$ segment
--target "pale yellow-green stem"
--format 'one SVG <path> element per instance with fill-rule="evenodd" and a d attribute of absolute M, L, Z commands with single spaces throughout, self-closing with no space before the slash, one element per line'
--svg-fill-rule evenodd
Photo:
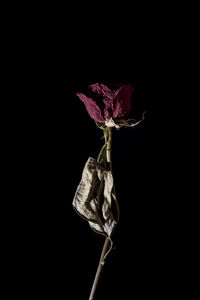
<path fill-rule="evenodd" d="M 112 133 L 112 129 L 109 127 L 107 127 L 106 130 L 107 130 L 106 137 L 106 152 L 107 162 L 110 163 L 111 163 L 111 149 Z"/>
<path fill-rule="evenodd" d="M 100 275 L 104 265 L 105 260 L 104 259 L 105 255 L 108 250 L 109 244 L 109 239 L 107 236 L 106 239 L 104 243 L 103 249 L 102 250 L 100 259 L 99 263 L 95 277 L 91 291 L 90 295 L 89 300 L 94 300 L 96 289 L 99 281 Z"/>

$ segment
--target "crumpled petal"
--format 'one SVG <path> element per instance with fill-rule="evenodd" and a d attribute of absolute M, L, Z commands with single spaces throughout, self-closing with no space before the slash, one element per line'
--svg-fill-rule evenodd
<path fill-rule="evenodd" d="M 92 99 L 88 97 L 82 93 L 77 93 L 77 95 L 84 103 L 89 114 L 95 121 L 99 122 L 103 122 L 105 121 L 100 109 L 96 102 Z"/>
<path fill-rule="evenodd" d="M 105 85 L 103 84 L 97 83 L 89 86 L 89 87 L 92 91 L 93 92 L 98 94 L 101 95 L 102 99 L 102 103 L 104 104 L 104 109 L 103 111 L 105 120 L 109 120 L 113 115 L 113 103 L 114 99 L 118 93 L 120 89 L 120 88 L 111 89 Z"/>
<path fill-rule="evenodd" d="M 129 85 L 125 85 L 121 87 L 116 96 L 113 102 L 113 118 L 120 118 L 126 116 L 130 113 L 131 109 L 131 95 L 134 89 L 134 88 L 130 83 Z"/>
<path fill-rule="evenodd" d="M 106 86 L 106 85 L 98 83 L 94 84 L 93 84 L 88 87 L 91 88 L 92 91 L 97 93 L 103 96 L 103 98 L 107 98 L 111 100 L 112 101 L 115 96 L 116 93 L 118 89 L 113 90 Z"/>
<path fill-rule="evenodd" d="M 80 183 L 77 188 L 73 201 L 73 206 L 78 213 L 84 218 L 88 221 L 91 228 L 99 233 L 110 236 L 117 222 L 114 218 L 111 207 L 112 201 L 113 177 L 111 171 L 108 171 L 104 168 L 93 158 L 89 157 L 85 165 Z"/>

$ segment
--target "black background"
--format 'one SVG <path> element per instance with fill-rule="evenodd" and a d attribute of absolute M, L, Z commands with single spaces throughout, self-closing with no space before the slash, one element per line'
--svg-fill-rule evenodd
<path fill-rule="evenodd" d="M 89 116 L 82 102 L 76 97 L 76 93 L 89 84 L 97 82 L 115 82 L 132 83 L 135 87 L 133 98 L 132 116 L 139 119 L 146 110 L 145 121 L 134 129 L 127 128 L 113 131 L 113 170 L 121 213 L 119 226 L 114 238 L 114 249 L 106 263 L 97 293 L 97 299 L 118 299 L 127 298 L 131 295 L 138 294 L 142 297 L 148 294 L 159 296 L 164 290 L 167 294 L 173 284 L 167 274 L 172 250 L 169 241 L 172 214 L 169 201 L 165 199 L 167 191 L 162 189 L 163 181 L 163 167 L 162 144 L 153 133 L 156 125 L 156 113 L 153 109 L 158 91 L 158 70 L 153 67 L 144 56 L 133 52 L 126 58 L 114 58 L 114 63 L 103 56 L 103 62 L 96 57 L 88 55 L 75 59 L 71 66 L 63 66 L 58 58 L 58 64 L 52 65 L 45 64 L 43 75 L 39 67 L 35 82 L 36 90 L 39 94 L 32 101 L 34 115 L 31 133 L 27 131 L 28 139 L 24 153 L 27 159 L 26 170 L 29 174 L 25 181 L 26 202 L 23 211 L 26 215 L 22 225 L 24 233 L 22 237 L 24 245 L 22 256 L 26 261 L 25 271 L 28 277 L 24 280 L 29 293 L 47 295 L 52 295 L 57 298 L 62 298 L 64 294 L 71 299 L 88 299 L 104 240 L 102 236 L 95 234 L 89 227 L 86 221 L 81 219 L 72 208 L 72 200 L 81 176 L 84 165 L 89 156 L 96 157 L 103 143 L 101 130 L 97 128 L 94 122 Z M 38 86 L 40 79 L 42 87 L 38 90 Z"/>
<path fill-rule="evenodd" d="M 132 83 L 135 87 L 132 99 L 132 117 L 139 118 L 145 110 L 145 119 L 138 127 L 113 130 L 113 147 L 112 151 L 113 171 L 121 214 L 120 221 L 114 237 L 114 249 L 107 259 L 95 299 L 140 299 L 151 296 L 157 299 L 167 297 L 185 288 L 180 279 L 180 274 L 183 270 L 182 259 L 182 251 L 179 244 L 183 234 L 180 222 L 181 209 L 180 200 L 177 196 L 177 186 L 176 173 L 179 166 L 179 153 L 176 147 L 178 128 L 169 136 L 177 104 L 178 69 L 180 73 L 175 45 L 176 35 L 169 38 L 168 25 L 158 26 L 160 20 L 143 23 L 142 20 L 133 24 L 135 12 L 128 13 L 127 7 L 122 13 L 123 19 L 108 13 L 106 19 L 100 14 L 85 21 L 85 15 L 74 14 L 74 18 L 69 20 L 65 15 L 43 13 L 27 28 L 22 24 L 21 36 L 17 34 L 16 45 L 16 58 L 13 75 L 16 80 L 16 89 L 19 100 L 16 105 L 19 112 L 17 116 L 18 127 L 13 129 L 15 136 L 13 144 L 15 164 L 13 175 L 15 179 L 14 191 L 16 200 L 12 207 L 13 213 L 17 219 L 12 229 L 13 237 L 11 251 L 12 276 L 16 283 L 14 287 L 16 293 L 27 299 L 38 296 L 81 300 L 88 299 L 103 244 L 104 238 L 92 231 L 86 221 L 80 218 L 72 208 L 73 197 L 80 180 L 84 164 L 89 156 L 96 157 L 103 143 L 101 131 L 89 116 L 82 102 L 76 97 L 76 93 L 91 84 L 97 82 Z"/>

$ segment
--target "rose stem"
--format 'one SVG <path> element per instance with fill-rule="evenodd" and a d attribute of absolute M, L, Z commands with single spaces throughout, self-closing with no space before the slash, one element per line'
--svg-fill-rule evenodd
<path fill-rule="evenodd" d="M 107 127 L 107 132 L 108 130 L 107 134 L 106 153 L 107 161 L 110 165 L 111 163 L 111 147 L 112 133 L 112 129 L 109 127 Z"/>
<path fill-rule="evenodd" d="M 103 268 L 105 261 L 105 254 L 107 253 L 109 245 L 109 237 L 106 237 L 103 248 L 101 254 L 98 266 L 94 280 L 90 295 L 89 300 L 93 300 L 95 295 L 101 272 Z M 107 127 L 105 131 L 106 152 L 107 163 L 108 162 L 111 166 L 111 148 L 112 132 L 110 127 Z"/>
<path fill-rule="evenodd" d="M 93 300 L 95 295 L 96 289 L 99 281 L 100 275 L 104 265 L 104 257 L 107 251 L 109 244 L 109 239 L 110 238 L 106 237 L 103 248 L 102 250 L 100 259 L 99 263 L 95 277 L 92 288 L 91 293 L 89 299 L 89 300 Z"/>

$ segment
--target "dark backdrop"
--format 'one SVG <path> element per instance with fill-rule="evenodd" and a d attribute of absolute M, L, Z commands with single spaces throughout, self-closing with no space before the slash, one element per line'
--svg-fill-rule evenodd
<path fill-rule="evenodd" d="M 107 259 L 97 293 L 97 299 L 122 299 L 120 295 L 125 299 L 138 293 L 142 297 L 150 294 L 159 296 L 160 290 L 167 289 L 166 285 L 171 285 L 170 279 L 166 278 L 166 271 L 170 250 L 168 245 L 170 220 L 167 215 L 169 208 L 163 197 L 166 191 L 161 189 L 162 179 L 162 172 L 163 158 L 160 153 L 161 145 L 153 131 L 156 124 L 156 110 L 154 110 L 159 90 L 158 86 L 159 78 L 158 69 L 143 55 L 133 52 L 126 57 L 126 52 L 121 56 L 114 58 L 100 60 L 92 55 L 80 56 L 77 61 L 72 55 L 72 65 L 62 64 L 61 59 L 54 59 L 52 64 L 45 63 L 43 73 L 39 68 L 35 74 L 33 90 L 34 97 L 31 101 L 32 128 L 28 133 L 28 140 L 24 154 L 27 158 L 27 167 L 30 176 L 26 179 L 25 190 L 27 194 L 27 207 L 26 216 L 29 226 L 24 228 L 25 232 L 23 254 L 26 258 L 25 272 L 29 275 L 25 282 L 32 294 L 52 295 L 57 298 L 78 299 L 88 299 L 104 240 L 102 236 L 94 233 L 85 220 L 81 219 L 72 208 L 72 200 L 81 176 L 84 165 L 89 155 L 96 158 L 103 142 L 101 130 L 97 128 L 93 120 L 89 116 L 82 102 L 76 97 L 76 93 L 89 84 L 97 82 L 113 82 L 132 83 L 135 87 L 132 99 L 132 116 L 139 119 L 144 111 L 146 111 L 144 122 L 134 129 L 129 128 L 113 131 L 113 169 L 121 215 L 119 225 L 114 238 L 114 249 Z"/>
<path fill-rule="evenodd" d="M 168 97 L 173 88 L 174 69 L 172 67 L 169 45 L 166 41 L 164 28 L 158 33 L 154 26 L 141 28 L 141 22 L 136 28 L 131 24 L 132 16 L 128 16 L 129 23 L 123 27 L 101 27 L 101 22 L 97 30 L 92 31 L 92 24 L 82 27 L 83 22 L 74 28 L 72 22 L 70 29 L 63 18 L 56 18 L 57 22 L 52 22 L 37 28 L 29 29 L 26 38 L 26 46 L 21 53 L 23 62 L 19 67 L 20 71 L 18 88 L 24 101 L 20 101 L 21 109 L 18 120 L 21 125 L 15 144 L 17 162 L 16 175 L 16 192 L 20 201 L 16 201 L 16 209 L 20 212 L 17 216 L 19 227 L 13 229 L 15 238 L 14 277 L 17 281 L 15 290 L 27 299 L 38 296 L 59 299 L 69 299 L 84 300 L 88 299 L 104 240 L 103 237 L 93 232 L 85 220 L 81 219 L 72 208 L 72 202 L 85 162 L 89 156 L 96 157 L 103 143 L 101 131 L 89 116 L 82 102 L 76 97 L 76 93 L 90 84 L 97 82 L 132 83 L 135 87 L 132 99 L 132 116 L 138 119 L 145 110 L 145 120 L 135 129 L 128 128 L 113 132 L 113 169 L 121 215 L 119 225 L 114 237 L 114 249 L 107 259 L 97 293 L 97 299 L 138 299 L 151 296 L 158 300 L 170 295 L 174 287 L 178 284 L 177 273 L 179 258 L 176 248 L 179 237 L 175 219 L 178 205 L 171 196 L 172 184 L 168 171 L 172 172 L 171 162 L 174 158 L 170 151 L 167 133 L 169 119 L 165 118 L 167 108 L 172 105 L 175 98 L 173 93 Z"/>

